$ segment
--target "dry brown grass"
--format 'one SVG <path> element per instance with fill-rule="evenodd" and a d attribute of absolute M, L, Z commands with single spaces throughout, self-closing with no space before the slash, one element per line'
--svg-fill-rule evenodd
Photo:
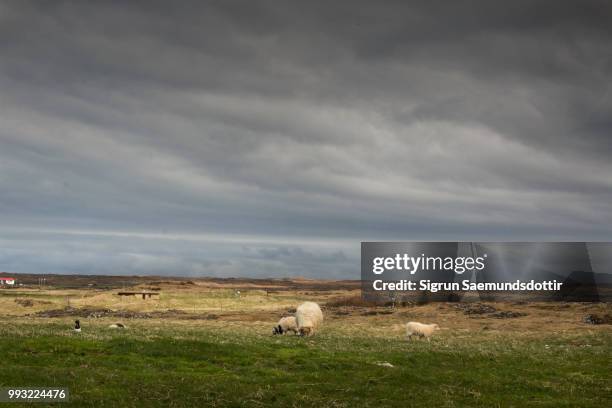
<path fill-rule="evenodd" d="M 171 324 L 180 327 L 208 326 L 213 327 L 247 327 L 268 334 L 270 327 L 281 316 L 286 315 L 300 303 L 306 300 L 316 301 L 323 305 L 325 316 L 325 329 L 348 335 L 357 332 L 371 336 L 402 336 L 402 324 L 411 321 L 440 324 L 443 333 L 457 335 L 473 332 L 496 334 L 501 333 L 534 336 L 569 332 L 579 330 L 606 331 L 612 330 L 611 325 L 588 325 L 582 319 L 588 314 L 604 315 L 612 313 L 611 305 L 603 303 L 533 303 L 511 302 L 483 302 L 498 312 L 516 312 L 525 316 L 513 318 L 496 318 L 494 313 L 467 314 L 454 303 L 436 303 L 395 307 L 379 306 L 362 300 L 357 289 L 336 289 L 330 283 L 326 286 L 319 282 L 317 291 L 312 289 L 312 282 L 303 290 L 294 282 L 274 290 L 262 289 L 255 283 L 249 286 L 240 281 L 240 296 L 236 292 L 236 283 L 222 284 L 218 282 L 190 283 L 166 281 L 142 283 L 128 289 L 136 291 L 151 287 L 153 283 L 159 288 L 160 296 L 144 300 L 140 297 L 122 297 L 117 295 L 117 290 L 79 289 L 39 289 L 0 290 L 0 316 L 20 316 L 24 319 L 35 319 L 36 313 L 57 309 L 71 308 L 108 309 L 130 313 L 153 313 L 153 319 L 133 320 L 129 325 L 140 325 Z M 115 322 L 117 318 L 100 319 L 105 325 L 108 321 Z M 31 306 L 24 306 L 24 299 L 32 302 Z M 165 319 L 156 319 L 164 311 Z"/>

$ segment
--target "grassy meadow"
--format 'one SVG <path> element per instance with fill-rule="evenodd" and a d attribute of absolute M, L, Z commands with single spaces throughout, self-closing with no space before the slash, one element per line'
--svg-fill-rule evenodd
<path fill-rule="evenodd" d="M 257 288 L 242 288 L 238 298 L 234 288 L 196 286 L 163 285 L 158 299 L 117 299 L 114 290 L 0 290 L 0 352 L 0 386 L 69 387 L 72 398 L 61 406 L 183 406 L 408 407 L 437 406 L 442 407 L 480 406 L 485 407 L 604 407 L 612 404 L 612 331 L 609 325 L 587 325 L 580 320 L 585 313 L 610 313 L 608 304 L 489 304 L 498 310 L 522 311 L 523 317 L 502 320 L 485 315 L 467 315 L 452 304 L 414 305 L 396 308 L 363 306 L 356 302 L 342 303 L 341 298 L 354 299 L 356 292 L 328 290 L 310 291 L 291 290 L 269 293 Z M 314 299 L 324 305 L 325 323 L 318 335 L 309 338 L 270 335 L 274 322 L 304 299 Z M 408 320 L 439 323 L 443 329 L 430 341 L 405 341 L 400 325 Z M 78 317 L 79 309 L 98 307 L 125 312 L 127 317 Z M 172 311 L 163 317 L 131 318 L 129 312 Z M 41 317 L 40 312 L 68 308 L 76 316 Z M 71 329 L 75 317 L 81 320 L 84 331 L 75 334 Z M 125 330 L 112 329 L 107 326 L 120 321 L 128 326 Z M 32 299 L 32 305 L 23 306 L 14 299 Z"/>

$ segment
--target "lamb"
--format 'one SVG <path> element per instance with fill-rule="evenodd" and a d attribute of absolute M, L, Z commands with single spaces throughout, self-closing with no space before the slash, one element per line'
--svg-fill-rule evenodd
<path fill-rule="evenodd" d="M 429 341 L 434 332 L 435 331 L 440 329 L 437 324 L 424 324 L 417 322 L 410 322 L 406 324 L 406 335 L 409 341 L 414 336 L 421 337 L 425 337 Z"/>
<path fill-rule="evenodd" d="M 292 316 L 288 316 L 290 317 L 285 317 L 281 318 L 273 330 L 274 335 L 278 334 L 282 334 L 286 333 L 290 331 L 297 335 L 298 329 L 297 325 L 296 318 Z"/>
<path fill-rule="evenodd" d="M 124 324 L 120 323 L 116 323 L 108 326 L 109 328 L 116 329 L 125 329 L 127 328 Z"/>
<path fill-rule="evenodd" d="M 309 336 L 314 334 L 323 321 L 323 315 L 319 305 L 313 302 L 305 302 L 297 308 L 295 316 L 300 336 Z"/>

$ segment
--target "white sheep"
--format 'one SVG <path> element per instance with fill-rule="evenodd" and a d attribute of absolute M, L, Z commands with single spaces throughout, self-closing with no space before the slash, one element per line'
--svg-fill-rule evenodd
<path fill-rule="evenodd" d="M 323 315 L 319 305 L 313 302 L 305 302 L 297 308 L 295 316 L 296 316 L 297 325 L 300 335 L 305 336 L 309 336 L 314 334 L 323 321 Z"/>
<path fill-rule="evenodd" d="M 435 331 L 440 329 L 437 324 L 424 324 L 417 322 L 410 322 L 406 324 L 406 335 L 409 341 L 412 339 L 412 336 L 423 337 L 427 338 L 428 341 L 430 341 L 430 338 Z"/>
<path fill-rule="evenodd" d="M 284 317 L 280 319 L 276 326 L 274 327 L 273 332 L 274 335 L 278 334 L 282 334 L 286 333 L 290 331 L 297 335 L 298 329 L 297 325 L 296 318 L 292 316 L 287 316 L 289 317 Z"/>

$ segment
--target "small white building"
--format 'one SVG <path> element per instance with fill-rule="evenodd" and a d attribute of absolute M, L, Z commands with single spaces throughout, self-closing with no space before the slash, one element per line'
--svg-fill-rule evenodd
<path fill-rule="evenodd" d="M 0 286 L 9 285 L 15 285 L 15 278 L 9 277 L 0 277 Z"/>

